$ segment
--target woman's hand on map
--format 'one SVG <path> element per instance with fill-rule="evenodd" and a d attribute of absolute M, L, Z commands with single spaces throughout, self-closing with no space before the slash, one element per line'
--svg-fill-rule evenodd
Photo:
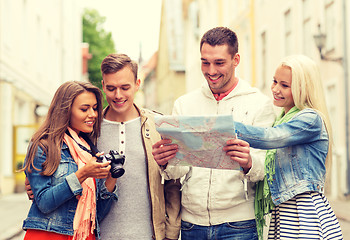
<path fill-rule="evenodd" d="M 167 164 L 169 160 L 173 158 L 176 154 L 178 150 L 178 145 L 176 144 L 170 144 L 173 142 L 169 139 L 162 139 L 154 144 L 152 147 L 152 153 L 154 157 L 154 158 L 158 165 L 163 166 Z"/>

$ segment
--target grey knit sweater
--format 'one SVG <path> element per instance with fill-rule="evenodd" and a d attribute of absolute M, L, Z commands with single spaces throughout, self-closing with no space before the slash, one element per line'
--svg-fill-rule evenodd
<path fill-rule="evenodd" d="M 101 239 L 104 240 L 112 239 L 116 240 L 143 239 L 148 240 L 152 239 L 151 211 L 148 187 L 146 159 L 141 134 L 141 124 L 140 117 L 123 123 L 109 121 L 104 119 L 102 123 L 101 135 L 98 141 L 98 149 L 107 153 L 112 149 L 117 151 L 126 157 L 124 166 L 125 174 L 117 180 L 118 192 L 118 201 L 112 205 L 110 212 L 100 224 L 101 232 Z"/>

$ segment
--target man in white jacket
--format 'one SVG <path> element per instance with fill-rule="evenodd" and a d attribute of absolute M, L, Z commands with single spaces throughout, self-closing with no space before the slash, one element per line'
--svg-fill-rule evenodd
<path fill-rule="evenodd" d="M 182 178 L 181 240 L 202 239 L 236 239 L 245 240 L 258 239 L 256 229 L 254 209 L 255 183 L 264 178 L 264 167 L 265 151 L 254 149 L 250 149 L 248 144 L 244 146 L 239 146 L 238 152 L 228 152 L 232 160 L 239 163 L 244 171 L 202 168 L 196 167 L 180 167 L 166 166 L 167 162 L 176 155 L 178 146 L 166 138 L 153 145 L 153 156 L 162 169 L 163 175 L 166 179 L 173 179 Z M 235 69 L 240 61 L 237 36 L 232 30 L 224 27 L 218 27 L 210 30 L 203 35 L 200 45 L 201 59 L 201 69 L 206 81 L 201 88 L 182 96 L 175 101 L 172 115 L 223 115 L 232 114 L 234 119 L 243 123 L 258 126 L 271 126 L 275 118 L 272 101 L 257 89 L 252 87 L 245 81 L 235 76 Z"/>

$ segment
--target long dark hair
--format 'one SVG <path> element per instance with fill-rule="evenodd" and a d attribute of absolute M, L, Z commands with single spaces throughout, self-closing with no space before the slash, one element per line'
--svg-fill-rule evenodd
<path fill-rule="evenodd" d="M 39 171 L 39 169 L 35 168 L 33 163 L 38 147 L 42 149 L 46 155 L 46 159 L 42 167 L 42 175 L 50 176 L 56 171 L 61 159 L 61 149 L 65 132 L 70 125 L 71 110 L 74 101 L 77 96 L 84 92 L 92 92 L 96 96 L 98 116 L 92 132 L 89 135 L 90 139 L 95 143 L 100 133 L 100 129 L 102 120 L 102 94 L 100 90 L 89 82 L 71 81 L 63 84 L 58 88 L 52 100 L 45 120 L 34 135 L 32 137 L 31 142 L 28 148 L 25 165 L 22 171 L 28 170 L 27 171 L 31 172 L 31 167 Z"/>

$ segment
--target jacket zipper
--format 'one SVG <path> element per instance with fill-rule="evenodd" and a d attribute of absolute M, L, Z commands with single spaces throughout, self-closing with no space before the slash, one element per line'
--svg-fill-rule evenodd
<path fill-rule="evenodd" d="M 210 226 L 211 224 L 211 210 L 210 212 L 211 192 L 212 178 L 213 170 L 211 169 L 210 168 L 209 184 L 207 199 L 207 203 L 208 219 Z M 219 115 L 219 107 L 220 101 L 217 101 L 217 108 L 216 115 Z"/>
<path fill-rule="evenodd" d="M 211 193 L 212 176 L 212 169 L 210 169 L 209 183 L 208 194 L 207 203 L 208 219 L 210 226 L 211 224 L 211 219 L 210 204 L 210 200 L 211 196 L 210 191 Z"/>

